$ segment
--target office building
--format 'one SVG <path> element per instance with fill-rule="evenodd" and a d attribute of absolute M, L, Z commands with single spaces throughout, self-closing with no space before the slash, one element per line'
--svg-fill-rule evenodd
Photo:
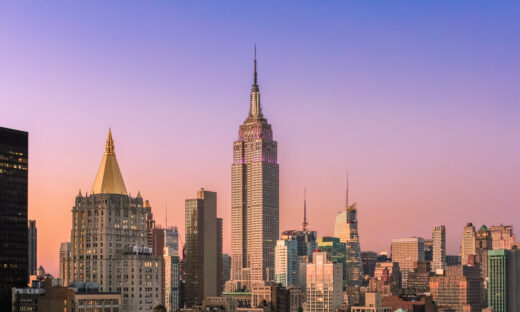
<path fill-rule="evenodd" d="M 222 254 L 222 283 L 224 286 L 226 282 L 230 279 L 231 271 L 231 257 L 227 254 Z"/>
<path fill-rule="evenodd" d="M 342 285 L 343 279 L 343 266 L 339 263 L 334 263 L 329 260 L 326 252 L 315 252 L 313 255 L 313 262 L 308 264 L 306 268 L 306 281 L 307 285 L 306 290 L 306 301 L 303 305 L 303 310 L 306 312 L 331 312 L 335 311 L 341 307 L 343 299 L 343 289 Z"/>
<path fill-rule="evenodd" d="M 363 268 L 359 238 L 357 212 L 356 202 L 351 205 L 349 203 L 348 175 L 347 177 L 346 201 L 344 210 L 337 215 L 335 220 L 334 237 L 339 238 L 341 242 L 346 244 L 346 270 L 344 278 L 346 281 L 348 286 L 358 286 L 361 284 L 363 277 Z"/>
<path fill-rule="evenodd" d="M 433 227 L 432 235 L 433 247 L 433 265 L 432 269 L 435 273 L 439 270 L 444 270 L 446 266 L 446 230 L 444 225 L 437 225 Z"/>
<path fill-rule="evenodd" d="M 476 233 L 475 228 L 472 223 L 466 223 L 468 224 L 464 227 L 461 245 L 461 264 L 464 265 L 468 265 L 468 256 L 471 255 L 475 255 L 476 253 Z"/>
<path fill-rule="evenodd" d="M 520 311 L 520 250 L 515 248 L 511 250 L 500 249 L 488 251 L 488 306 L 492 308 L 494 312 L 516 311 Z"/>
<path fill-rule="evenodd" d="M 444 275 L 431 276 L 430 281 L 430 292 L 439 309 L 450 309 L 456 312 L 477 312 L 481 311 L 480 300 L 481 282 L 478 267 L 474 266 L 458 265 L 460 266 L 448 266 L 445 271 Z"/>
<path fill-rule="evenodd" d="M 0 255 L 0 311 L 6 311 L 10 309 L 11 303 L 11 287 L 23 287 L 27 285 L 29 275 L 28 266 L 28 191 L 28 133 L 21 131 L 0 127 L 0 244 L 1 248 Z"/>
<path fill-rule="evenodd" d="M 298 244 L 297 240 L 293 239 L 288 239 L 286 240 L 278 240 L 275 250 L 275 282 L 281 284 L 285 287 L 299 285 L 299 267 Z"/>
<path fill-rule="evenodd" d="M 367 252 L 363 252 L 362 251 L 361 256 L 363 267 L 363 271 L 365 276 L 372 277 L 374 276 L 375 267 L 377 262 L 377 254 L 378 253 L 369 251 Z"/>
<path fill-rule="evenodd" d="M 401 274 L 401 283 L 403 288 L 407 287 L 408 272 L 413 271 L 414 263 L 418 261 L 424 261 L 424 242 L 423 238 L 412 237 L 412 238 L 393 239 L 391 247 L 392 261 L 398 263 Z"/>
<path fill-rule="evenodd" d="M 116 292 L 121 293 L 121 309 L 125 311 L 135 311 L 150 310 L 162 301 L 162 257 L 152 255 L 152 232 L 154 224 L 150 203 L 143 200 L 141 196 L 133 197 L 128 194 L 116 157 L 114 143 L 111 132 L 109 131 L 104 154 L 90 195 L 79 192 L 72 210 L 73 220 L 71 235 L 71 243 L 69 271 L 69 282 L 98 283 L 100 292 Z"/>
<path fill-rule="evenodd" d="M 232 185 L 232 274 L 231 279 L 227 284 L 226 289 L 230 290 L 239 289 L 245 287 L 250 289 L 252 281 L 260 282 L 267 280 L 272 280 L 274 271 L 274 258 L 275 245 L 279 235 L 279 166 L 277 162 L 277 142 L 273 140 L 273 132 L 271 126 L 264 117 L 260 101 L 260 93 L 257 81 L 256 60 L 255 56 L 254 82 L 251 89 L 249 114 L 239 129 L 238 139 L 233 144 Z"/>
<path fill-rule="evenodd" d="M 186 256 L 184 260 L 185 280 L 185 304 L 188 308 L 194 305 L 201 305 L 204 297 L 211 297 L 220 296 L 221 271 L 221 251 L 218 250 L 222 243 L 217 241 L 222 237 L 219 231 L 219 222 L 217 216 L 217 194 L 214 192 L 207 191 L 202 188 L 197 192 L 197 198 L 185 200 L 185 211 L 186 215 L 185 222 Z"/>

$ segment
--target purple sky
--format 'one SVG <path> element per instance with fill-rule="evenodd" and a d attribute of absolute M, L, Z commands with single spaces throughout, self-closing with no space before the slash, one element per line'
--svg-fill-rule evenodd
<path fill-rule="evenodd" d="M 59 243 L 70 239 L 71 210 L 77 190 L 90 191 L 103 151 L 108 127 L 112 127 L 119 162 L 129 192 L 150 199 L 157 222 L 163 225 L 167 200 L 169 225 L 177 225 L 184 237 L 184 199 L 195 197 L 199 186 L 218 192 L 219 215 L 224 217 L 225 251 L 230 250 L 230 172 L 232 160 L 232 144 L 248 111 L 254 43 L 258 46 L 259 81 L 264 114 L 272 125 L 279 146 L 281 231 L 302 226 L 303 188 L 307 188 L 310 226 L 322 235 L 332 235 L 335 213 L 344 207 L 345 169 L 350 169 L 350 199 L 358 203 L 362 250 L 388 251 L 391 238 L 414 236 L 430 237 L 433 224 L 446 224 L 449 253 L 458 253 L 463 225 L 470 220 L 476 225 L 511 224 L 520 229 L 520 87 L 520 5 L 514 2 L 446 1 L 432 2 L 385 1 L 353 2 L 338 1 L 232 2 L 195 1 L 178 3 L 167 1 L 87 2 L 0 2 L 0 125 L 30 131 L 30 177 L 29 216 L 37 220 L 39 235 L 39 262 L 51 273 L 57 274 Z"/>

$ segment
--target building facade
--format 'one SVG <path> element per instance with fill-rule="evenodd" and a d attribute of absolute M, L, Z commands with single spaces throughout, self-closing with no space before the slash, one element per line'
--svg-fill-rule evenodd
<path fill-rule="evenodd" d="M 391 245 L 392 261 L 398 263 L 401 274 L 401 284 L 403 288 L 407 288 L 408 272 L 413 271 L 414 264 L 418 261 L 424 261 L 424 239 L 422 238 L 414 237 L 410 238 L 393 239 Z"/>
<path fill-rule="evenodd" d="M 274 253 L 276 242 L 279 236 L 279 166 L 277 162 L 277 142 L 273 140 L 273 134 L 271 126 L 263 115 L 260 100 L 260 93 L 257 81 L 256 60 L 255 56 L 254 82 L 251 90 L 249 115 L 239 129 L 238 140 L 233 143 L 232 186 L 232 268 L 231 279 L 228 283 L 227 289 L 232 290 L 244 287 L 250 288 L 252 283 L 268 280 L 272 280 L 274 271 Z"/>
<path fill-rule="evenodd" d="M 186 241 L 186 257 L 184 260 L 184 266 L 186 282 L 185 287 L 185 303 L 188 308 L 194 305 L 201 305 L 204 297 L 211 297 L 220 296 L 221 271 L 221 251 L 218 250 L 222 243 L 218 241 L 220 237 L 217 214 L 217 193 L 200 189 L 197 193 L 197 198 L 193 199 L 188 199 L 185 201 L 186 223 L 186 233 L 185 237 Z"/>
<path fill-rule="evenodd" d="M 492 249 L 496 250 L 501 249 L 505 249 L 507 250 L 512 248 L 515 242 L 514 241 L 515 238 L 513 232 L 513 225 L 500 225 L 498 226 L 491 226 L 490 231 L 492 238 Z"/>
<path fill-rule="evenodd" d="M 430 279 L 430 292 L 439 309 L 446 309 L 458 312 L 477 312 L 481 311 L 480 300 L 480 293 L 481 285 L 478 267 L 474 266 L 458 265 L 460 266 L 448 266 L 444 274 L 439 276 L 432 276 Z"/>
<path fill-rule="evenodd" d="M 500 312 L 515 311 L 508 309 L 508 265 L 510 261 L 510 251 L 503 249 L 491 250 L 488 253 L 488 306 L 493 308 L 493 312 Z"/>
<path fill-rule="evenodd" d="M 306 301 L 303 305 L 303 310 L 306 312 L 330 312 L 335 311 L 341 307 L 343 299 L 343 289 L 342 285 L 343 279 L 343 269 L 342 265 L 338 263 L 334 263 L 328 259 L 326 252 L 315 252 L 313 255 L 313 262 L 308 264 L 306 270 L 307 275 L 306 278 Z"/>
<path fill-rule="evenodd" d="M 435 273 L 438 270 L 444 270 L 446 266 L 446 230 L 444 225 L 437 225 L 433 227 L 432 235 L 433 247 L 433 265 L 432 269 Z"/>
<path fill-rule="evenodd" d="M 0 245 L 2 249 L 0 257 L 0 310 L 5 311 L 10 309 L 12 287 L 23 287 L 27 285 L 29 276 L 28 265 L 28 205 L 28 133 L 21 131 L 0 127 Z"/>

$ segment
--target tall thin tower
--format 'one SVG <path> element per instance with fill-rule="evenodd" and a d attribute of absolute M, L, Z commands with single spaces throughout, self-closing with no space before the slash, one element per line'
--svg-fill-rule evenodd
<path fill-rule="evenodd" d="M 248 116 L 239 129 L 238 139 L 233 145 L 232 184 L 232 277 L 225 289 L 232 289 L 242 287 L 250 287 L 252 282 L 269 280 L 273 279 L 275 245 L 279 235 L 279 166 L 277 162 L 277 142 L 273 140 L 273 136 L 271 126 L 263 116 L 261 105 L 257 74 L 256 48 L 255 46 L 254 79 L 250 96 L 250 106 Z"/>
<path fill-rule="evenodd" d="M 304 188 L 304 220 L 302 226 L 304 232 L 308 230 L 307 213 L 307 208 L 306 195 L 306 191 Z"/>

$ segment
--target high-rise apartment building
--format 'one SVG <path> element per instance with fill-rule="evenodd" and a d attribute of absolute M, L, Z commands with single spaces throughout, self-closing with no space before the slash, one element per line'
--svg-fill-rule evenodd
<path fill-rule="evenodd" d="M 28 282 L 28 213 L 28 133 L 21 131 L 0 127 L 0 247 L 0 311 L 9 311 L 11 304 L 11 287 L 25 287 Z"/>
<path fill-rule="evenodd" d="M 448 266 L 445 271 L 444 275 L 430 277 L 430 292 L 439 309 L 456 311 L 457 312 L 481 312 L 480 299 L 480 293 L 481 285 L 478 267 L 474 266 L 458 265 L 460 266 Z"/>
<path fill-rule="evenodd" d="M 171 312 L 181 308 L 180 303 L 180 260 L 178 255 L 178 251 L 173 247 L 166 245 L 164 248 L 164 252 L 163 256 L 164 262 L 164 305 L 167 312 Z"/>
<path fill-rule="evenodd" d="M 281 284 L 285 287 L 299 285 L 299 269 L 298 244 L 297 240 L 293 239 L 287 239 L 285 240 L 278 240 L 275 249 L 275 282 Z"/>
<path fill-rule="evenodd" d="M 208 191 L 201 188 L 197 193 L 197 198 L 193 199 L 186 199 L 185 204 L 186 256 L 184 260 L 184 269 L 186 281 L 185 288 L 185 304 L 188 308 L 194 305 L 201 305 L 204 297 L 214 297 L 220 295 L 221 272 L 221 251 L 218 250 L 222 243 L 217 241 L 222 237 L 219 231 L 219 222 L 217 216 L 217 193 Z"/>
<path fill-rule="evenodd" d="M 468 256 L 471 255 L 475 255 L 476 253 L 476 233 L 475 228 L 472 223 L 466 223 L 468 224 L 464 227 L 461 245 L 461 264 L 464 265 L 468 265 Z"/>
<path fill-rule="evenodd" d="M 347 285 L 352 286 L 358 286 L 361 284 L 363 277 L 363 266 L 361 257 L 361 253 L 358 230 L 357 209 L 356 204 L 349 205 L 348 196 L 348 179 L 347 179 L 346 202 L 345 209 L 336 216 L 335 222 L 334 237 L 339 238 L 341 242 L 346 244 L 346 276 L 344 277 L 347 282 Z"/>
<path fill-rule="evenodd" d="M 499 249 L 501 250 L 488 250 L 488 306 L 492 308 L 494 312 L 520 311 L 520 250 L 515 248 L 511 250 Z"/>
<path fill-rule="evenodd" d="M 60 253 L 59 257 L 60 261 L 59 276 L 62 281 L 64 287 L 68 286 L 71 281 L 70 277 L 71 269 L 70 271 L 71 257 L 71 243 L 69 242 L 62 242 L 60 246 Z"/>
<path fill-rule="evenodd" d="M 37 273 L 37 234 L 36 221 L 34 220 L 29 220 L 28 223 L 28 274 L 31 275 L 36 275 Z"/>
<path fill-rule="evenodd" d="M 490 226 L 490 230 L 492 238 L 492 249 L 496 250 L 499 249 L 510 249 L 513 247 L 515 238 L 513 233 L 513 229 L 512 225 L 503 226 L 505 225 L 500 225 L 498 226 Z"/>
<path fill-rule="evenodd" d="M 391 247 L 392 261 L 398 263 L 401 274 L 402 287 L 405 288 L 407 287 L 408 272 L 413 271 L 414 263 L 418 261 L 424 261 L 424 239 L 422 238 L 413 237 L 411 238 L 392 239 Z"/>
<path fill-rule="evenodd" d="M 273 134 L 271 126 L 263 115 L 260 100 L 260 93 L 257 81 L 256 60 L 255 56 L 254 80 L 251 91 L 249 114 L 239 130 L 238 140 L 233 145 L 232 184 L 232 276 L 226 289 L 232 290 L 244 287 L 250 288 L 252 282 L 259 282 L 267 280 L 272 280 L 274 271 L 274 252 L 279 233 L 279 166 L 277 162 L 277 142 L 273 140 Z"/>
<path fill-rule="evenodd" d="M 433 247 L 433 266 L 432 268 L 434 272 L 445 269 L 446 265 L 446 230 L 444 225 L 437 225 L 433 227 L 432 235 Z"/>
<path fill-rule="evenodd" d="M 70 270 L 69 277 L 71 282 L 97 282 L 101 292 L 121 292 L 121 309 L 125 311 L 145 311 L 162 302 L 162 256 L 152 256 L 151 241 L 153 226 L 151 207 L 148 201 L 143 201 L 142 196 L 131 197 L 127 192 L 116 157 L 114 143 L 110 130 L 109 132 L 104 154 L 90 195 L 83 196 L 80 191 L 76 198 L 72 212 L 73 220 L 71 233 Z"/>
<path fill-rule="evenodd" d="M 341 307 L 343 299 L 343 289 L 342 284 L 343 278 L 342 274 L 343 270 L 342 265 L 338 263 L 334 263 L 329 260 L 326 252 L 315 252 L 313 255 L 313 259 L 312 263 L 307 264 L 306 274 L 306 301 L 303 306 L 303 310 L 306 312 L 330 312 L 335 311 Z"/>

